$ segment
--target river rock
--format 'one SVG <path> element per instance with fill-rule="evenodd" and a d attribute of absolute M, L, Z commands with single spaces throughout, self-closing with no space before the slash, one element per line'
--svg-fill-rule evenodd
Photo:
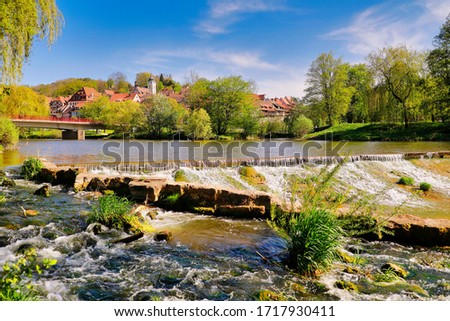
<path fill-rule="evenodd" d="M 133 209 L 131 213 L 137 215 L 142 218 L 147 217 L 148 217 L 153 220 L 155 220 L 158 213 L 155 207 L 151 207 L 146 205 L 139 205 Z"/>
<path fill-rule="evenodd" d="M 341 280 L 339 280 L 335 282 L 335 286 L 340 289 L 345 290 L 352 292 L 358 292 L 358 287 L 353 283 L 349 281 Z"/>
<path fill-rule="evenodd" d="M 49 185 L 44 185 L 38 189 L 34 192 L 34 195 L 48 197 L 50 196 L 50 189 Z"/>
<path fill-rule="evenodd" d="M 190 208 L 199 207 L 214 207 L 216 204 L 216 200 L 218 193 L 218 188 L 213 186 L 196 184 L 186 184 L 184 189 L 183 194 L 181 201 L 189 205 Z"/>
<path fill-rule="evenodd" d="M 5 187 L 12 187 L 16 186 L 15 181 L 13 179 L 6 177 L 6 175 L 2 176 L 0 176 L 0 186 Z"/>
<path fill-rule="evenodd" d="M 394 233 L 391 235 L 383 235 L 383 239 L 409 245 L 436 246 L 450 246 L 450 220 L 444 219 L 427 219 L 405 214 L 406 215 L 397 215 L 390 219 L 386 228 Z"/>
<path fill-rule="evenodd" d="M 139 233 L 129 236 L 117 240 L 110 242 L 113 244 L 118 244 L 120 243 L 127 244 L 137 240 L 143 237 L 144 235 L 144 233 L 140 232 Z"/>
<path fill-rule="evenodd" d="M 381 267 L 381 271 L 384 273 L 388 272 L 389 271 L 393 272 L 396 275 L 402 278 L 406 278 L 407 277 L 409 273 L 403 268 L 396 264 L 389 262 L 388 262 Z"/>
<path fill-rule="evenodd" d="M 161 231 L 157 233 L 156 233 L 154 237 L 154 240 L 158 242 L 166 241 L 168 242 L 172 240 L 173 238 L 173 234 L 171 232 L 167 231 Z"/>
<path fill-rule="evenodd" d="M 152 203 L 157 202 L 162 188 L 166 181 L 166 179 L 162 178 L 153 178 L 149 180 L 138 181 L 134 180 L 129 183 L 129 191 L 133 199 L 147 203 Z"/>
<path fill-rule="evenodd" d="M 109 228 L 99 223 L 92 223 L 86 228 L 86 232 L 91 233 L 95 235 L 101 234 L 106 232 L 109 231 Z"/>
<path fill-rule="evenodd" d="M 238 206 L 226 205 L 222 205 L 217 208 L 215 214 L 221 216 L 225 216 L 241 218 L 260 218 L 264 217 L 266 211 L 264 206 L 246 205 Z"/>

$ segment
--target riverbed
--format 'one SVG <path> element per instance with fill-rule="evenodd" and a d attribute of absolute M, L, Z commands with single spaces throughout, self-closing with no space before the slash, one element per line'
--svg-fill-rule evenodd
<path fill-rule="evenodd" d="M 88 232 L 85 215 L 96 201 L 93 193 L 75 193 L 70 189 L 52 186 L 50 198 L 44 198 L 32 194 L 41 185 L 17 179 L 17 187 L 0 187 L 0 193 L 6 196 L 6 202 L 0 206 L 0 265 L 7 261 L 14 261 L 22 248 L 30 246 L 37 248 L 40 256 L 58 260 L 57 265 L 38 279 L 37 284 L 44 300 L 255 300 L 263 290 L 271 290 L 283 299 L 302 300 L 450 300 L 450 250 L 446 248 L 426 248 L 405 246 L 388 242 L 370 242 L 349 238 L 345 240 L 344 251 L 355 259 L 351 262 L 337 261 L 331 271 L 316 278 L 306 278 L 298 275 L 284 266 L 288 246 L 265 221 L 222 218 L 158 209 L 156 219 L 148 222 L 158 230 L 167 230 L 174 234 L 171 242 L 156 242 L 151 234 L 128 245 L 111 243 L 125 235 L 114 230 L 98 235 Z M 434 184 L 440 197 L 446 193 L 447 166 L 441 166 L 394 160 L 387 162 L 363 162 L 350 164 L 344 171 L 340 179 L 358 188 L 380 194 L 385 187 L 376 185 L 392 183 L 400 170 L 419 179 L 435 178 Z M 18 151 L 7 151 L 0 155 L 0 167 L 6 168 L 10 175 L 14 175 L 14 168 L 29 156 L 40 156 L 60 164 L 88 164 L 109 160 L 101 151 L 104 141 L 21 141 Z M 450 143 L 369 143 L 348 143 L 343 148 L 343 154 L 397 154 L 402 152 L 450 150 Z M 236 169 L 209 169 L 201 171 L 185 167 L 186 173 L 196 180 L 206 183 L 235 184 L 225 177 L 240 179 Z M 268 188 L 280 196 L 284 194 L 283 180 L 289 173 L 302 171 L 301 167 L 263 168 L 255 167 L 267 177 Z M 388 262 L 394 262 L 404 267 L 409 273 L 405 279 L 389 283 L 377 282 L 381 266 Z M 414 196 L 413 208 L 424 209 L 421 202 L 433 204 L 434 200 L 416 194 L 414 190 L 396 186 L 397 190 L 391 198 L 389 192 L 382 196 L 389 200 L 398 197 L 398 202 L 403 202 L 403 195 Z M 355 284 L 357 292 L 338 288 L 335 283 L 342 280 Z M 24 216 L 22 208 L 39 211 L 37 216 Z M 297 151 L 304 149 L 304 142 L 292 142 Z M 317 172 L 320 167 L 307 167 L 310 173 Z M 169 177 L 174 176 L 174 170 L 163 173 Z M 129 159 L 139 161 L 138 152 Z M 446 207 L 442 207 L 437 213 L 446 214 Z M 282 155 L 274 153 L 269 156 L 277 157 Z M 247 155 L 235 154 L 237 158 Z M 245 185 L 248 190 L 254 187 Z"/>

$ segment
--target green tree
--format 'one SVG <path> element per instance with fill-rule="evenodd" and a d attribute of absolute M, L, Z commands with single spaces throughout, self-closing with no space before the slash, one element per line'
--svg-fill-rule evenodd
<path fill-rule="evenodd" d="M 60 32 L 62 24 L 62 16 L 57 7 L 55 0 L 0 0 L 0 47 L 1 83 L 9 84 L 21 80 L 23 63 L 30 57 L 32 46 L 36 38 L 46 38 L 50 46 L 56 39 Z"/>
<path fill-rule="evenodd" d="M 410 115 L 412 107 L 410 99 L 418 82 L 421 70 L 423 69 L 423 56 L 415 51 L 409 50 L 403 46 L 397 47 L 386 47 L 368 55 L 368 60 L 370 65 L 379 82 L 383 82 L 390 93 L 402 107 L 402 115 L 405 128 L 408 128 Z"/>
<path fill-rule="evenodd" d="M 148 86 L 148 82 L 149 78 L 153 75 L 149 72 L 141 72 L 136 74 L 135 83 L 137 86 L 142 87 L 146 87 Z"/>
<path fill-rule="evenodd" d="M 263 115 L 259 108 L 255 104 L 254 98 L 251 95 L 247 96 L 247 101 L 242 104 L 241 111 L 237 114 L 235 123 L 234 124 L 236 127 L 242 129 L 242 134 L 244 138 L 258 134 L 260 130 L 261 119 Z"/>
<path fill-rule="evenodd" d="M 371 92 L 374 82 L 372 74 L 368 68 L 366 64 L 356 64 L 351 66 L 348 70 L 348 86 L 352 87 L 354 88 L 346 118 L 347 118 L 347 122 L 351 123 L 355 122 L 364 123 L 369 120 L 369 101 Z"/>
<path fill-rule="evenodd" d="M 282 119 L 275 117 L 267 117 L 262 119 L 260 123 L 260 134 L 263 136 L 277 134 L 286 132 L 285 131 L 286 125 Z"/>
<path fill-rule="evenodd" d="M 108 127 L 113 129 L 117 132 L 127 134 L 132 136 L 136 128 L 140 126 L 144 120 L 144 115 L 140 107 L 139 103 L 127 100 L 128 101 L 116 102 L 110 102 L 103 110 L 100 120 L 102 122 Z"/>
<path fill-rule="evenodd" d="M 50 108 L 46 102 L 45 97 L 37 94 L 31 88 L 22 86 L 11 86 L 6 88 L 8 93 L 1 95 L 2 98 L 0 102 L 0 115 L 13 116 L 48 116 L 50 113 Z"/>
<path fill-rule="evenodd" d="M 283 120 L 285 124 L 286 132 L 291 135 L 295 134 L 294 133 L 294 127 L 296 119 L 301 116 L 305 114 L 308 110 L 306 106 L 304 106 L 301 102 L 297 102 L 299 103 L 293 108 L 291 110 L 288 115 L 285 116 Z"/>
<path fill-rule="evenodd" d="M 5 149 L 13 147 L 18 141 L 19 137 L 19 133 L 17 128 L 15 126 L 11 120 L 3 117 L 0 117 L 0 146 Z"/>
<path fill-rule="evenodd" d="M 426 61 L 431 75 L 434 79 L 434 86 L 437 91 L 434 91 L 434 100 L 430 102 L 436 110 L 434 116 L 438 116 L 441 120 L 446 120 L 450 119 L 450 61 L 450 15 L 449 15 L 440 30 L 439 34 L 434 37 L 434 48 L 427 56 Z"/>
<path fill-rule="evenodd" d="M 42 95 L 49 97 L 70 96 L 76 93 L 80 88 L 85 87 L 90 87 L 95 89 L 101 91 L 105 89 L 104 81 L 100 80 L 96 80 L 88 78 L 69 78 L 67 79 L 59 80 L 54 82 L 50 84 L 42 84 L 32 87 L 33 90 Z"/>
<path fill-rule="evenodd" d="M 200 108 L 201 109 L 194 109 L 188 117 L 186 122 L 185 129 L 186 135 L 191 136 L 193 140 L 200 139 L 209 139 L 212 135 L 211 123 L 210 118 L 208 114 L 204 109 Z"/>
<path fill-rule="evenodd" d="M 312 120 L 303 115 L 301 115 L 295 119 L 293 123 L 292 132 L 292 134 L 296 137 L 300 138 L 304 136 L 308 133 L 312 131 L 314 129 L 314 125 Z"/>
<path fill-rule="evenodd" d="M 165 134 L 169 134 L 176 128 L 177 122 L 179 118 L 179 114 L 177 110 L 171 101 L 165 95 L 157 94 L 146 99 L 142 103 L 142 108 L 143 112 L 146 117 L 146 121 L 144 126 L 144 130 L 148 132 L 152 137 L 157 138 L 162 138 Z"/>
<path fill-rule="evenodd" d="M 192 109 L 197 109 L 202 108 L 206 110 L 210 102 L 209 93 L 209 87 L 212 82 L 205 78 L 198 78 L 196 82 L 190 85 L 190 89 L 187 95 L 187 102 L 188 106 Z"/>
<path fill-rule="evenodd" d="M 223 135 L 227 133 L 230 128 L 230 125 L 234 123 L 238 115 L 249 102 L 249 96 L 254 92 L 254 84 L 251 82 L 245 81 L 239 76 L 229 76 L 231 77 L 218 78 L 210 83 L 207 89 L 205 100 L 206 106 L 205 110 L 209 113 L 211 119 L 213 132 L 218 135 Z"/>
<path fill-rule="evenodd" d="M 110 103 L 111 103 L 108 97 L 106 96 L 100 96 L 99 98 L 93 101 L 89 102 L 86 103 L 80 110 L 80 117 L 99 121 L 103 120 L 105 114 L 105 110 L 109 110 L 108 108 Z"/>
<path fill-rule="evenodd" d="M 121 93 L 127 93 L 131 90 L 132 86 L 131 85 L 127 80 L 125 74 L 119 71 L 114 73 L 110 75 L 107 81 L 107 85 L 111 88 L 116 92 Z"/>
<path fill-rule="evenodd" d="M 343 115 L 345 115 L 348 109 L 353 92 L 353 88 L 348 85 L 348 65 L 342 63 L 342 59 L 335 59 L 332 53 L 321 53 L 312 64 L 307 74 L 307 84 L 305 100 L 310 107 L 316 109 L 315 114 L 316 122 L 320 123 L 325 123 L 330 126 L 339 121 Z"/>

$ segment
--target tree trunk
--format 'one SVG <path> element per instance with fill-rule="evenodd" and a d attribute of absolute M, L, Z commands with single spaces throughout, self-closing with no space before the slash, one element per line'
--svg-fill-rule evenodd
<path fill-rule="evenodd" d="M 409 126 L 408 120 L 407 111 L 406 103 L 404 101 L 402 102 L 403 110 L 404 123 L 404 127 L 406 130 Z"/>

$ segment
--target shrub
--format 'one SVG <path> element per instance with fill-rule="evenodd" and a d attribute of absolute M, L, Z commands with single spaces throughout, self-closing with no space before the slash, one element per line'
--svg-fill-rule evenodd
<path fill-rule="evenodd" d="M 337 222 L 336 216 L 327 210 L 319 209 L 311 209 L 307 211 L 299 213 L 284 213 L 285 219 L 276 218 L 272 224 L 282 237 L 288 242 L 289 254 L 289 265 L 300 273 L 312 276 L 317 274 L 329 268 L 338 255 L 338 250 L 341 245 L 342 236 L 342 231 Z"/>
<path fill-rule="evenodd" d="M 49 259 L 37 260 L 36 250 L 33 248 L 29 248 L 24 253 L 15 263 L 5 263 L 3 266 L 3 270 L 0 276 L 0 301 L 23 301 L 36 300 L 38 297 L 38 293 L 31 282 L 34 275 L 41 274 L 43 270 L 48 269 L 58 262 L 55 260 Z"/>
<path fill-rule="evenodd" d="M 253 167 L 249 166 L 244 166 L 239 169 L 239 174 L 240 174 L 242 178 L 252 185 L 263 184 L 266 180 L 266 178 L 261 174 L 256 171 Z"/>
<path fill-rule="evenodd" d="M 189 180 L 187 179 L 186 174 L 184 170 L 183 170 L 180 169 L 175 172 L 174 178 L 176 182 L 188 182 Z"/>
<path fill-rule="evenodd" d="M 399 179 L 398 184 L 402 185 L 406 185 L 410 186 L 414 185 L 414 179 L 411 177 L 407 177 L 403 176 Z"/>
<path fill-rule="evenodd" d="M 31 157 L 24 161 L 24 162 L 21 168 L 20 174 L 27 180 L 31 180 L 36 179 L 38 175 L 41 171 L 44 166 L 41 160 L 37 158 Z"/>
<path fill-rule="evenodd" d="M 154 230 L 148 224 L 141 222 L 138 216 L 131 213 L 132 207 L 132 203 L 125 198 L 122 198 L 115 195 L 104 195 L 98 199 L 98 203 L 90 213 L 88 214 L 87 223 L 99 223 L 111 228 L 122 230 L 128 230 L 132 232 L 150 232 Z"/>
<path fill-rule="evenodd" d="M 314 129 L 314 125 L 311 119 L 308 118 L 302 115 L 295 120 L 293 124 L 293 128 L 292 128 L 294 136 L 300 138 L 304 136 L 310 132 Z"/>
<path fill-rule="evenodd" d="M 421 182 L 423 183 L 420 183 L 420 185 L 419 189 L 422 191 L 426 192 L 431 190 L 432 188 L 431 184 L 425 182 Z"/>
<path fill-rule="evenodd" d="M 0 196 L 0 205 L 4 205 L 6 202 L 6 196 L 2 194 Z"/>
<path fill-rule="evenodd" d="M 6 118 L 0 117 L 0 146 L 4 148 L 8 148 L 13 146 L 17 143 L 19 138 L 19 134 L 18 130 L 11 120 Z"/>

